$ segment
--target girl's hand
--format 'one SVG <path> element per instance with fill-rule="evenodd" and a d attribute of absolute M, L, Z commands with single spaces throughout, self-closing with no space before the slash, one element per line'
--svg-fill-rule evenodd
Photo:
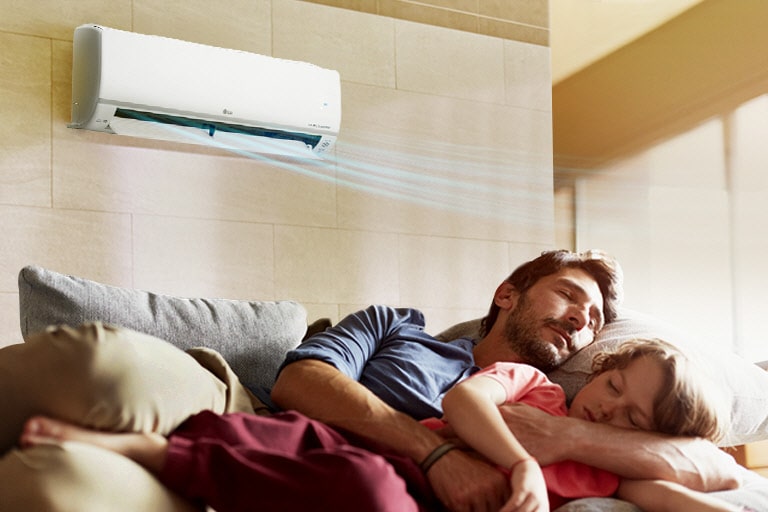
<path fill-rule="evenodd" d="M 510 472 L 510 480 L 512 495 L 499 512 L 549 512 L 548 496 L 545 481 L 540 467 L 535 459 L 529 457 L 513 465 Z"/>

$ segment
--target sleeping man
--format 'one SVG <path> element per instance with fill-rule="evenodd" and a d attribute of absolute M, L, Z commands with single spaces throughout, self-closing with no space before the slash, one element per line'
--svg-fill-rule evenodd
<path fill-rule="evenodd" d="M 288 354 L 270 396 L 279 408 L 292 409 L 377 443 L 418 463 L 433 458 L 445 440 L 417 420 L 441 415 L 440 402 L 449 388 L 480 369 L 496 362 L 526 363 L 545 371 L 552 370 L 580 349 L 590 344 L 604 324 L 615 319 L 621 295 L 621 270 L 614 260 L 600 252 L 550 251 L 520 266 L 496 290 L 481 340 L 460 339 L 445 343 L 423 333 L 423 319 L 418 311 L 374 306 L 343 319 L 338 325 L 316 335 Z M 516 404 L 503 410 L 508 424 L 525 449 L 543 465 L 571 459 L 634 479 L 657 479 L 676 482 L 693 489 L 709 491 L 735 487 L 733 460 L 710 443 L 697 438 L 676 438 L 586 422 L 577 419 L 553 417 Z M 508 481 L 493 467 L 458 450 L 450 450 L 433 463 L 426 477 L 439 500 L 450 510 L 499 510 L 509 495 Z"/>

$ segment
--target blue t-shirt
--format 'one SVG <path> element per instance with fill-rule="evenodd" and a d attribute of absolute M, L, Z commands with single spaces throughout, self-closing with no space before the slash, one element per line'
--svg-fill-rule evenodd
<path fill-rule="evenodd" d="M 294 350 L 289 352 L 281 368 L 290 363 L 303 359 L 316 359 L 330 364 L 349 377 L 358 381 L 392 407 L 417 419 L 442 416 L 441 402 L 445 393 L 458 382 L 479 370 L 475 364 L 472 351 L 475 345 L 473 340 L 463 338 L 447 342 L 438 341 L 424 331 L 424 317 L 420 311 L 413 309 L 400 309 L 376 305 L 348 316 L 336 325 L 309 338 Z"/>

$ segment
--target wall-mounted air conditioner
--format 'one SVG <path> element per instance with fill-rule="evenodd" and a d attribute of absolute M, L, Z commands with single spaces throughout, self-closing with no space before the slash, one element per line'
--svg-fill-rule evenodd
<path fill-rule="evenodd" d="M 139 34 L 93 25 L 82 25 L 74 33 L 72 103 L 72 127 L 132 136 L 214 146 L 242 151 L 316 158 L 329 150 L 336 140 L 341 120 L 341 94 L 339 72 L 302 62 L 280 59 L 242 51 L 220 48 L 163 37 Z"/>

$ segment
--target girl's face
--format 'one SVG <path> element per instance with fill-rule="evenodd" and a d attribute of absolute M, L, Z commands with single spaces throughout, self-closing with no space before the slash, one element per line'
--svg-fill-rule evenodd
<path fill-rule="evenodd" d="M 624 428 L 654 430 L 653 404 L 657 396 L 662 392 L 663 378 L 662 369 L 658 361 L 647 357 L 640 357 L 630 362 L 626 368 L 609 370 L 597 375 L 581 389 L 573 399 L 568 415 L 593 422 L 604 423 Z"/>

